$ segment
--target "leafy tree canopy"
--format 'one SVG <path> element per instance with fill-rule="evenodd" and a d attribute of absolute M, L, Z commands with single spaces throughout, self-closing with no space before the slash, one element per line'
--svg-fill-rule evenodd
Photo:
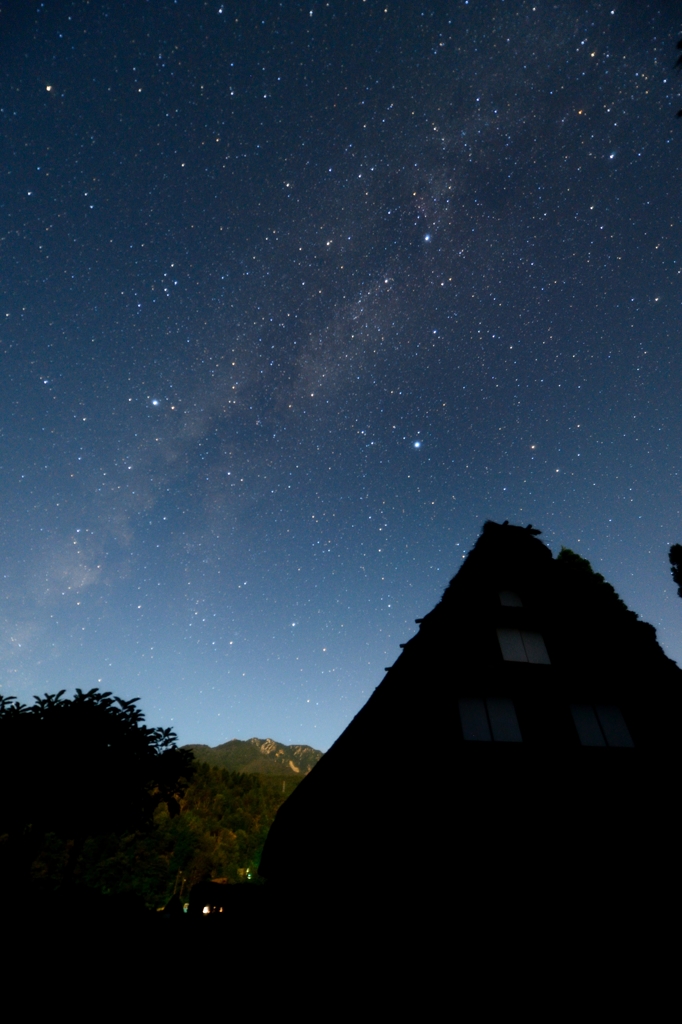
<path fill-rule="evenodd" d="M 678 585 L 678 595 L 682 597 L 682 544 L 675 544 L 671 546 L 669 553 L 669 560 L 671 564 L 671 570 L 674 582 Z"/>
<path fill-rule="evenodd" d="M 32 705 L 24 705 L 12 697 L 0 697 L 0 776 L 3 792 L 0 808 L 0 837 L 4 837 L 5 854 L 12 853 L 26 864 L 31 862 L 47 833 L 72 841 L 78 850 L 88 837 L 104 832 L 124 833 L 151 828 L 156 806 L 164 801 L 172 815 L 179 810 L 179 800 L 192 774 L 192 753 L 178 748 L 174 731 L 170 729 L 148 727 L 136 699 L 127 701 L 95 688 L 85 693 L 78 689 L 72 699 L 64 697 L 65 690 L 36 699 Z"/>

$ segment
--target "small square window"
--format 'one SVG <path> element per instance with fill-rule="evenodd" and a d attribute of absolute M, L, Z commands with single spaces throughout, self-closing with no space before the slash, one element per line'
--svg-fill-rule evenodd
<path fill-rule="evenodd" d="M 595 713 L 594 708 L 590 705 L 572 705 L 571 708 L 572 717 L 582 746 L 593 747 L 603 747 L 607 745 Z"/>
<path fill-rule="evenodd" d="M 497 634 L 504 661 L 514 662 L 527 662 L 535 664 L 551 664 L 542 635 L 535 632 L 504 628 L 497 628 Z"/>
<path fill-rule="evenodd" d="M 513 702 L 511 699 L 503 698 L 459 698 L 459 708 L 463 737 L 468 742 L 523 742 Z"/>
<path fill-rule="evenodd" d="M 476 698 L 459 698 L 459 710 L 463 736 L 466 741 L 491 741 L 491 734 L 484 700 Z"/>
<path fill-rule="evenodd" d="M 540 633 L 534 632 L 522 631 L 521 634 L 524 646 L 530 663 L 550 665 L 550 661 L 543 637 Z"/>
<path fill-rule="evenodd" d="M 611 747 L 632 748 L 634 744 L 622 714 L 618 707 L 612 706 L 596 706 L 595 710 L 607 743 Z"/>
<path fill-rule="evenodd" d="M 498 639 L 504 660 L 514 662 L 527 662 L 528 658 L 523 643 L 520 630 L 504 628 L 498 628 L 497 633 Z"/>
<path fill-rule="evenodd" d="M 634 744 L 626 723 L 620 710 L 614 706 L 596 706 L 584 705 L 571 705 L 572 717 L 582 746 L 632 748 Z"/>
<path fill-rule="evenodd" d="M 493 739 L 498 742 L 521 742 L 522 738 L 514 706 L 513 701 L 507 698 L 487 698 L 486 703 Z"/>

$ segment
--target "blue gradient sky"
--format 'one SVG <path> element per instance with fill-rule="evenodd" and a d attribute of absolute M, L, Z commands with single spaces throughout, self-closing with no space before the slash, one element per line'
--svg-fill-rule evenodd
<path fill-rule="evenodd" d="M 538 526 L 555 553 L 565 544 L 589 558 L 634 610 L 655 625 L 667 654 L 682 659 L 681 610 L 666 560 L 669 545 L 681 541 L 681 274 L 679 77 L 673 72 L 680 22 L 670 6 L 646 3 L 350 3 L 48 2 L 0 9 L 0 254 L 0 358 L 3 374 L 0 671 L 2 692 L 20 695 L 98 685 L 126 697 L 139 696 L 151 723 L 175 726 L 182 742 L 216 742 L 255 735 L 327 748 L 365 700 L 459 565 L 487 517 Z M 434 729 L 448 728 L 434 707 Z"/>

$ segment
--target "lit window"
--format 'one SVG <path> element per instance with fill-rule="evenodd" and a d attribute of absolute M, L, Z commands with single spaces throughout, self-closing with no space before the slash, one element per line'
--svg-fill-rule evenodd
<path fill-rule="evenodd" d="M 576 730 L 582 746 L 632 748 L 634 744 L 622 714 L 616 706 L 595 706 L 583 704 L 584 705 L 571 705 L 571 711 Z"/>
<path fill-rule="evenodd" d="M 497 628 L 497 634 L 504 661 L 523 662 L 537 664 L 551 664 L 543 638 L 540 633 L 506 628 Z"/>
<path fill-rule="evenodd" d="M 499 596 L 500 604 L 505 607 L 523 607 L 523 604 L 520 598 L 516 593 L 509 591 L 500 591 Z"/>
<path fill-rule="evenodd" d="M 459 698 L 459 708 L 463 737 L 467 741 L 482 742 L 521 742 L 522 738 L 516 714 L 512 700 L 505 698 Z"/>

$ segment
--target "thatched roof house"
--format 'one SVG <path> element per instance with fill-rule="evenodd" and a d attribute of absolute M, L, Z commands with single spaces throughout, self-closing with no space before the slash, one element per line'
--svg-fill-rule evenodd
<path fill-rule="evenodd" d="M 269 885 L 286 892 L 326 894 L 354 907 L 379 894 L 394 902 L 410 891 L 432 901 L 447 883 L 461 912 L 531 901 L 540 906 L 565 897 L 583 906 L 632 898 L 633 878 L 642 878 L 644 845 L 662 858 L 678 728 L 676 712 L 682 672 L 661 650 L 653 627 L 639 620 L 586 561 L 567 551 L 555 558 L 534 530 L 490 522 L 443 595 L 363 708 L 278 813 L 263 854 L 261 870 Z"/>

